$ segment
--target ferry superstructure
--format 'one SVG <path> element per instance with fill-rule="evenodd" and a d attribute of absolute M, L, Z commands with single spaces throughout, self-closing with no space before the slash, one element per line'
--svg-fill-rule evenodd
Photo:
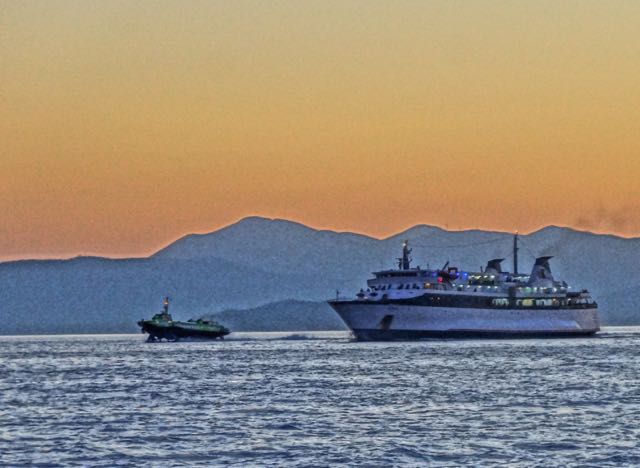
<path fill-rule="evenodd" d="M 556 280 L 552 275 L 549 255 L 537 258 L 530 274 L 518 274 L 518 235 L 514 239 L 514 272 L 501 271 L 503 259 L 491 259 L 482 272 L 463 271 L 446 264 L 441 270 L 411 268 L 410 249 L 406 240 L 403 245 L 402 257 L 398 258 L 398 268 L 374 272 L 374 278 L 367 280 L 368 289 L 359 291 L 355 298 L 337 298 L 328 302 L 350 329 L 355 339 L 363 341 L 382 340 L 410 340 L 426 338 L 504 338 L 585 336 L 594 334 L 600 330 L 597 304 L 587 290 L 573 290 L 566 282 Z"/>

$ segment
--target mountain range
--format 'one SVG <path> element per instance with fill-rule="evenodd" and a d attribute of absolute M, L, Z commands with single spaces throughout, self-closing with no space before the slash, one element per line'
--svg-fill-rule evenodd
<path fill-rule="evenodd" d="M 322 302 L 339 292 L 343 295 L 353 294 L 363 287 L 371 271 L 394 267 L 403 241 L 408 239 L 413 250 L 414 265 L 440 267 L 446 262 L 475 272 L 491 258 L 505 258 L 504 269 L 511 269 L 513 234 L 478 230 L 448 231 L 435 226 L 419 225 L 383 240 L 357 234 L 318 230 L 287 220 L 250 217 L 211 233 L 187 235 L 146 258 L 124 259 L 82 257 L 66 260 L 26 260 L 0 263 L 0 334 L 73 333 L 115 333 L 136 331 L 135 321 L 159 311 L 163 295 L 171 296 L 173 317 L 181 319 L 214 314 L 239 330 L 290 330 L 293 323 L 302 327 L 306 324 L 312 329 L 335 329 L 341 325 L 335 314 Z M 554 275 L 577 287 L 589 289 L 599 303 L 603 323 L 611 325 L 640 324 L 640 238 L 624 238 L 578 231 L 569 228 L 550 226 L 520 237 L 519 272 L 529 272 L 536 256 L 553 255 L 552 266 Z"/>

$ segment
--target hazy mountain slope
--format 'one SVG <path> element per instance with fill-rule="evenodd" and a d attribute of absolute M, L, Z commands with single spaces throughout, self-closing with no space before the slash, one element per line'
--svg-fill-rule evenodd
<path fill-rule="evenodd" d="M 283 273 L 300 272 L 322 275 L 329 273 L 336 278 L 347 281 L 355 276 L 366 274 L 380 262 L 383 258 L 376 248 L 379 242 L 375 239 L 361 235 L 328 231 L 318 231 L 297 223 L 284 220 L 250 217 L 230 226 L 209 234 L 186 236 L 155 254 L 153 258 L 194 258 L 215 257 L 252 267 Z"/>
<path fill-rule="evenodd" d="M 408 239 L 413 247 L 414 265 L 438 267 L 448 260 L 464 269 L 476 270 L 490 258 L 505 257 L 504 269 L 511 270 L 512 235 L 505 233 L 470 231 L 451 232 L 435 227 L 420 225 L 381 241 L 357 234 L 317 231 L 297 223 L 252 217 L 210 234 L 186 236 L 149 258 L 126 260 L 85 258 L 63 261 L 20 261 L 0 264 L 0 333 L 89 332 L 135 331 L 135 321 L 156 311 L 164 294 L 174 297 L 173 311 L 179 319 L 227 309 L 245 309 L 280 301 L 321 301 L 334 295 L 337 288 L 344 294 L 352 294 L 364 285 L 372 270 L 394 267 L 403 240 Z M 588 287 L 600 303 L 603 322 L 607 324 L 640 323 L 640 291 L 640 239 L 625 239 L 582 232 L 564 228 L 550 227 L 521 237 L 520 271 L 529 273 L 535 255 L 553 255 L 552 268 L 555 274 L 577 287 Z M 299 308 L 312 317 L 313 306 L 301 304 Z"/>
<path fill-rule="evenodd" d="M 300 285 L 313 282 L 302 275 L 270 274 L 215 258 L 177 260 L 172 259 L 111 260 L 94 258 L 81 258 L 67 261 L 19 262 L 0 264 L 0 334 L 23 333 L 136 332 L 135 322 L 142 317 L 147 317 L 161 308 L 161 298 L 168 293 L 174 300 L 172 312 L 176 318 L 185 318 L 232 307 L 245 308 L 290 297 L 303 299 L 305 294 Z M 312 279 L 317 288 L 332 289 L 321 279 Z"/>
<path fill-rule="evenodd" d="M 236 331 L 314 331 L 347 329 L 339 317 L 329 306 L 326 302 L 292 301 L 281 301 L 246 310 L 227 310 L 214 314 L 206 314 Z"/>

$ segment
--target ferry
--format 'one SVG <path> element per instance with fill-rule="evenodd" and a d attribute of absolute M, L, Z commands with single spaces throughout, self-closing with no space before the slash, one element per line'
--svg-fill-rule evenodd
<path fill-rule="evenodd" d="M 355 339 L 361 341 L 396 340 L 412 340 L 428 338 L 510 338 L 591 336 L 601 330 L 597 304 L 587 289 L 574 289 L 565 282 L 554 278 L 550 265 L 550 255 L 537 258 L 530 274 L 518 273 L 518 237 L 516 233 L 513 246 L 513 272 L 502 271 L 502 258 L 491 259 L 481 272 L 464 271 L 447 263 L 440 269 L 412 268 L 408 240 L 403 243 L 402 256 L 398 259 L 398 268 L 374 272 L 374 277 L 368 280 L 366 290 L 362 289 L 352 298 L 337 298 L 327 301 L 351 331 Z"/>

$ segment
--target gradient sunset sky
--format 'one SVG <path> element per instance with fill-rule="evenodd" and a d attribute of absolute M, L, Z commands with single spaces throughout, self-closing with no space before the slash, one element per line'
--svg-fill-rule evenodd
<path fill-rule="evenodd" d="M 381 238 L 420 222 L 455 229 L 478 228 L 527 232 L 551 223 L 628 236 L 640 236 L 640 1 L 217 1 L 0 1 L 0 260 L 92 254 L 115 256 L 146 255 L 185 233 L 210 231 L 249 215 L 287 218 L 320 228 L 356 231 Z"/>

